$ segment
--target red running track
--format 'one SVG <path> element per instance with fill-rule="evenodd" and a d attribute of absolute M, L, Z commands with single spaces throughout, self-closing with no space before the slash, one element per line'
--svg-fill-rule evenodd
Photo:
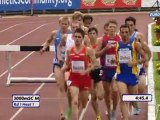
<path fill-rule="evenodd" d="M 0 119 L 3 120 L 58 120 L 59 118 L 58 101 L 56 93 L 57 89 L 56 88 L 56 84 L 52 83 L 48 84 L 35 83 L 23 84 L 25 83 L 13 84 L 8 87 L 5 86 L 7 74 L 5 52 L 0 52 L 0 92 L 1 90 L 0 99 Z M 11 44 L 12 45 L 42 45 L 50 34 L 51 31 L 57 28 L 57 23 L 59 16 L 48 16 L 43 17 L 33 16 L 32 17 L 16 18 L 0 18 L 0 44 L 3 45 Z M 48 77 L 52 72 L 52 59 L 53 53 L 46 53 L 42 56 L 36 52 L 12 52 L 12 56 L 13 76 L 22 76 L 35 77 L 33 76 L 40 77 Z M 31 94 L 36 92 L 41 95 L 40 108 L 23 108 L 25 109 L 12 108 L 12 94 Z M 131 13 L 120 13 L 95 14 L 93 15 L 94 19 L 94 23 L 92 24 L 97 24 L 99 31 L 99 36 L 101 36 L 104 23 L 110 19 L 117 19 L 119 25 L 123 24 L 126 17 L 128 17 Z M 142 13 L 133 13 L 132 14 L 137 20 L 137 28 L 143 33 L 145 38 L 147 39 L 147 27 L 148 23 L 152 22 L 152 20 L 147 13 Z M 147 120 L 147 103 L 141 103 L 142 111 L 141 115 L 135 116 L 131 116 L 131 120 L 137 119 L 140 120 Z M 84 116 L 84 120 L 91 120 L 95 119 L 95 117 L 91 105 L 89 105 L 86 112 Z M 100 108 L 102 112 L 103 119 L 107 119 L 104 113 L 105 109 L 106 109 L 103 100 L 100 104 Z M 117 120 L 120 120 L 119 109 L 117 111 Z M 64 98 L 64 103 L 66 100 Z"/>

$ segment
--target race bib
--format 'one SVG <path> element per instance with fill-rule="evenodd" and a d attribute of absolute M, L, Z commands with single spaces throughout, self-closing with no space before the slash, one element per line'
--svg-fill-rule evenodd
<path fill-rule="evenodd" d="M 106 55 L 105 64 L 107 66 L 116 66 L 115 59 L 116 61 L 115 55 Z"/>
<path fill-rule="evenodd" d="M 119 56 L 119 62 L 122 63 L 128 63 L 129 60 L 133 60 L 132 59 L 131 51 L 129 50 L 123 50 L 118 52 Z"/>
<path fill-rule="evenodd" d="M 84 61 L 72 61 L 71 65 L 72 63 L 72 72 L 78 73 L 84 70 L 85 70 L 85 66 Z"/>

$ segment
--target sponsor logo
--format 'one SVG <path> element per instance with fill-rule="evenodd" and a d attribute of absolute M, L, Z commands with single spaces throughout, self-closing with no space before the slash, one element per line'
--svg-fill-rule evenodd
<path fill-rule="evenodd" d="M 135 5 L 137 1 L 138 0 L 123 0 L 123 2 L 127 5 Z"/>
<path fill-rule="evenodd" d="M 131 46 L 131 44 L 126 45 L 129 46 Z"/>
<path fill-rule="evenodd" d="M 96 1 L 97 0 L 82 0 L 82 3 L 87 6 L 94 6 Z"/>
<path fill-rule="evenodd" d="M 106 5 L 110 6 L 115 4 L 116 0 L 102 0 L 102 2 L 105 6 Z"/>
<path fill-rule="evenodd" d="M 160 12 L 156 11 L 158 12 L 150 12 L 149 16 L 152 17 L 160 17 Z"/>

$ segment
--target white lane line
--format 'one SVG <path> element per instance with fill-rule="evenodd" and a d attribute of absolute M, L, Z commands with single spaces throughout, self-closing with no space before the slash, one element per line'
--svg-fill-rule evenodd
<path fill-rule="evenodd" d="M 156 120 L 156 105 L 155 90 L 155 86 L 154 77 L 153 62 L 152 57 L 150 61 L 149 60 L 148 71 L 148 80 L 147 78 L 148 82 L 147 80 L 148 84 L 148 93 L 151 94 L 152 94 L 152 101 L 150 102 L 148 102 L 148 120 Z M 149 24 L 148 25 L 148 45 L 149 47 L 153 47 L 152 44 L 152 28 L 151 28 L 153 24 L 154 24 L 156 23 L 151 23 Z M 152 55 L 153 57 L 153 53 L 152 51 Z"/>
<path fill-rule="evenodd" d="M 18 62 L 13 66 L 12 65 L 11 70 L 17 66 L 29 57 L 34 53 L 36 52 L 34 51 L 30 53 Z M 7 70 L 3 72 L 0 76 L 1 77 L 7 73 L 9 71 Z M 44 45 L 44 44 L 45 43 L 41 44 Z"/>
<path fill-rule="evenodd" d="M 17 63 L 13 66 L 10 68 L 12 69 L 19 65 L 21 63 L 30 56 L 34 53 L 34 51 L 30 53 L 28 55 L 22 59 Z M 0 77 L 2 77 L 4 75 L 9 71 L 7 70 L 5 71 L 1 74 L 0 73 Z M 50 22 L 52 23 L 43 24 L 43 27 L 45 25 L 54 23 L 55 22 Z M 9 45 L 11 43 L 6 44 Z M 43 42 L 42 46 L 44 44 Z M 41 26 L 42 28 L 42 25 Z M 40 27 L 40 26 L 39 25 L 39 27 Z M 35 29 L 34 28 L 34 30 L 35 30 Z M 32 29 L 32 31 L 33 31 L 33 30 Z M 28 33 L 27 32 L 27 34 L 28 34 Z M 25 34 L 25 36 L 26 36 L 26 35 Z M 22 37 L 22 36 L 21 35 L 21 37 Z M 24 37 L 24 36 L 23 35 L 23 37 Z"/>
<path fill-rule="evenodd" d="M 21 25 L 27 23 L 36 23 L 34 22 L 21 22 L 23 23 L 19 23 L 11 26 L 0 31 L 0 33 L 4 32 L 10 29 L 19 25 Z"/>
<path fill-rule="evenodd" d="M 91 94 L 89 94 L 89 99 L 86 106 L 82 111 L 80 115 L 79 120 L 83 120 L 83 118 L 85 114 L 89 104 L 91 100 Z"/>
<path fill-rule="evenodd" d="M 27 33 L 18 38 L 7 44 L 8 45 L 9 45 L 15 42 L 28 35 L 37 30 L 46 25 L 47 24 L 43 24 L 38 27 Z"/>
<path fill-rule="evenodd" d="M 28 18 L 32 16 L 29 16 L 25 15 L 27 16 L 21 15 L 12 15 L 14 16 L 10 15 L 12 16 L 4 16 L 0 17 L 3 19 L 7 19 L 18 18 L 22 18 L 23 19 L 24 18 Z"/>
<path fill-rule="evenodd" d="M 0 31 L 0 33 L 4 32 L 10 29 L 19 25 L 24 24 L 22 23 L 18 23 L 20 24 L 16 24 L 9 27 Z"/>
<path fill-rule="evenodd" d="M 34 53 L 34 51 L 30 53 L 18 62 L 13 66 L 10 68 L 12 69 L 19 65 L 21 63 L 30 56 Z M 3 72 L 0 76 L 1 77 L 7 73 L 9 71 L 7 70 Z"/>
<path fill-rule="evenodd" d="M 18 114 L 20 114 L 24 108 L 19 108 L 21 109 L 18 109 L 16 113 L 12 115 L 12 118 L 11 116 L 10 120 L 14 120 Z M 37 94 L 43 87 L 45 84 L 46 83 L 42 83 L 33 93 L 33 94 Z M 50 77 L 54 74 L 52 72 L 48 77 Z"/>

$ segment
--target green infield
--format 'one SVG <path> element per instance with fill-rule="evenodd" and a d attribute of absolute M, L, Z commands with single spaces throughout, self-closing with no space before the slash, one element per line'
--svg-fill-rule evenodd
<path fill-rule="evenodd" d="M 160 103 L 160 71 L 159 73 L 157 69 L 160 68 L 160 67 L 157 67 L 158 64 L 160 64 L 160 60 L 158 60 L 158 58 L 157 53 L 153 53 L 153 60 L 152 58 L 153 62 L 154 70 L 154 74 L 155 88 L 156 103 L 157 107 L 155 108 L 157 108 L 156 113 L 157 111 L 156 115 L 157 113 L 157 120 L 160 120 L 160 105 L 159 107 Z M 152 45 L 154 45 L 154 44 L 157 40 L 156 35 L 153 29 L 154 25 L 152 27 Z"/>

